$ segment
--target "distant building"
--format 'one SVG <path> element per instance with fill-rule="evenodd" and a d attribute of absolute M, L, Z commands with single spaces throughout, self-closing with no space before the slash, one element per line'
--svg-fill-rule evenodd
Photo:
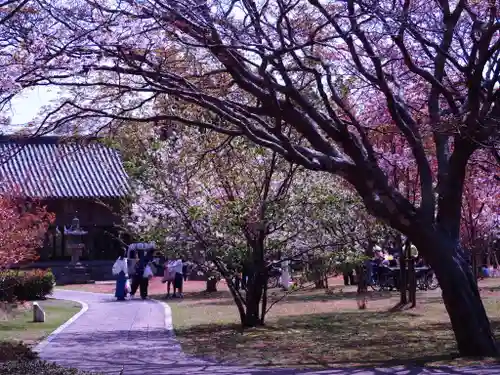
<path fill-rule="evenodd" d="M 75 138 L 69 139 L 53 136 L 30 137 L 0 136 L 0 193 L 17 192 L 26 197 L 38 200 L 57 216 L 55 222 L 47 234 L 44 246 L 41 250 L 40 261 L 65 261 L 70 259 L 70 254 L 65 250 L 64 226 L 69 226 L 74 217 L 78 216 L 81 226 L 89 232 L 85 237 L 85 249 L 81 260 L 87 261 L 116 259 L 117 255 L 122 252 L 120 224 L 120 207 L 129 190 L 129 181 L 118 152 L 102 144 L 95 138 Z"/>

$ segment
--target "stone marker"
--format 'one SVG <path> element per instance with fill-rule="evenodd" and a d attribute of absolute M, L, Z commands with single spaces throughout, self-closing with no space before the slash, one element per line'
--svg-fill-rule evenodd
<path fill-rule="evenodd" d="M 33 321 L 36 322 L 41 322 L 41 323 L 45 322 L 45 313 L 41 306 L 36 302 L 34 302 L 33 305 Z"/>

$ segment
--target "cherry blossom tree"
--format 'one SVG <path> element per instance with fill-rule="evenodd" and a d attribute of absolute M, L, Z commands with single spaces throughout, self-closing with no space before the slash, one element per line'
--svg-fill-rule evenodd
<path fill-rule="evenodd" d="M 467 174 L 465 180 L 462 204 L 460 240 L 465 249 L 472 249 L 476 246 L 478 241 L 482 242 L 492 235 L 499 222 L 500 202 L 499 198 L 500 190 L 500 181 L 498 164 L 492 152 L 481 150 L 474 154 L 468 164 Z M 388 176 L 392 185 L 396 186 L 412 204 L 421 199 L 418 187 L 420 179 L 418 171 L 410 160 L 411 149 L 405 144 L 404 139 L 393 126 L 383 125 L 372 130 L 370 138 L 380 156 L 380 165 Z M 437 159 L 434 151 L 431 147 L 428 152 L 428 156 L 433 172 L 437 174 Z M 432 144 L 432 133 L 426 132 L 424 140 L 424 144 Z"/>
<path fill-rule="evenodd" d="M 320 217 L 319 212 L 330 213 L 319 208 L 326 195 L 311 200 L 312 185 L 307 181 L 310 173 L 296 165 L 291 165 L 276 153 L 251 144 L 243 138 L 232 138 L 212 132 L 201 133 L 196 130 L 177 128 L 166 141 L 161 141 L 157 135 L 144 133 L 144 126 L 129 126 L 127 132 L 113 141 L 122 151 L 136 187 L 135 207 L 128 222 L 139 234 L 153 236 L 166 244 L 171 241 L 177 249 L 184 243 L 183 250 L 198 263 L 210 262 L 224 278 L 231 291 L 240 314 L 242 326 L 249 327 L 264 324 L 265 316 L 268 311 L 267 290 L 268 272 L 273 265 L 279 265 L 284 260 L 289 260 L 320 252 L 329 254 L 334 259 L 341 241 L 348 246 L 344 238 L 319 239 L 318 223 L 326 218 Z M 247 264 L 250 272 L 245 293 L 241 293 L 234 283 L 235 266 Z M 314 215 L 306 219 L 306 206 L 315 206 Z M 326 175 L 323 183 L 334 182 L 331 176 Z"/>
<path fill-rule="evenodd" d="M 55 217 L 52 214 L 47 212 L 45 208 L 33 202 L 27 204 L 24 199 L 14 196 L 3 195 L 0 199 L 0 269 L 36 260 L 38 256 L 37 251 L 42 244 L 49 226 Z"/>
<path fill-rule="evenodd" d="M 43 4 L 55 21 L 38 30 L 46 48 L 29 72 L 15 81 L 23 87 L 50 85 L 66 87 L 68 94 L 41 119 L 39 125 L 51 129 L 78 122 L 86 126 L 103 127 L 114 121 L 155 122 L 160 125 L 173 122 L 214 130 L 227 135 L 242 136 L 312 171 L 322 171 L 342 177 L 360 197 L 369 212 L 409 238 L 432 266 L 439 281 L 461 355 L 496 355 L 497 349 L 470 265 L 460 243 L 462 197 L 470 159 L 480 150 L 498 157 L 500 98 L 498 83 L 500 75 L 500 26 L 497 1 L 402 0 L 288 1 L 194 1 L 132 0 L 115 4 L 80 0 L 71 4 L 47 2 Z M 418 176 L 418 190 L 413 201 L 393 182 L 383 167 L 384 161 L 369 133 L 383 124 L 391 125 L 400 137 L 405 162 Z M 176 110 L 183 103 L 199 109 L 189 112 Z"/>
<path fill-rule="evenodd" d="M 496 169 L 495 162 L 491 156 L 483 152 L 479 152 L 471 158 L 468 169 L 464 189 L 462 205 L 461 238 L 462 245 L 473 253 L 474 256 L 479 255 L 483 256 L 488 254 L 488 264 L 491 260 L 489 248 L 493 245 L 493 241 L 497 239 L 500 222 L 500 184 L 494 171 Z"/>
<path fill-rule="evenodd" d="M 381 245 L 385 242 L 386 238 L 392 234 L 390 228 L 381 221 L 376 219 L 368 213 L 359 197 L 353 192 L 339 179 L 325 178 L 323 173 L 315 173 L 306 181 L 309 185 L 307 201 L 301 215 L 302 222 L 309 221 L 311 226 L 317 228 L 308 240 L 312 246 L 324 244 L 335 244 L 334 251 L 325 252 L 319 245 L 319 251 L 307 255 L 310 257 L 319 259 L 324 263 L 323 267 L 316 267 L 312 269 L 312 275 L 319 275 L 323 271 L 330 272 L 334 270 L 338 272 L 346 268 L 355 269 L 361 277 L 363 261 L 373 257 L 373 248 L 377 243 Z M 327 287 L 327 274 L 323 274 L 324 281 L 319 279 L 319 285 L 323 284 Z"/>
<path fill-rule="evenodd" d="M 33 65 L 40 53 L 45 51 L 42 39 L 37 37 L 36 22 L 42 26 L 40 9 L 38 3 L 32 0 L 0 0 L 0 67 L 2 70 L 2 74 L 0 78 L 0 125 L 9 124 L 9 117 L 7 113 L 9 102 L 15 95 L 22 91 L 23 86 L 17 81 L 33 68 Z"/>

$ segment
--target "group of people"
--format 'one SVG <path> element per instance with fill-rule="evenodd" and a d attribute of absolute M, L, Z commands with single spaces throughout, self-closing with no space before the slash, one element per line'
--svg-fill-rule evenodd
<path fill-rule="evenodd" d="M 183 281 L 185 281 L 187 277 L 187 266 L 182 258 L 179 258 L 175 260 L 171 260 L 165 259 L 164 268 L 164 273 L 163 277 L 162 282 L 167 284 L 167 293 L 166 298 L 183 298 Z M 170 294 L 171 288 L 173 285 L 173 295 Z"/>
<path fill-rule="evenodd" d="M 400 264 L 401 249 L 394 246 L 389 246 L 388 248 L 384 249 L 376 245 L 373 250 L 373 257 L 365 262 L 364 266 L 368 283 L 369 284 L 373 283 L 374 279 L 385 273 L 385 274 L 389 273 L 390 268 L 399 268 Z M 354 274 L 355 270 L 354 266 L 348 267 L 343 270 L 344 285 L 356 285 L 356 279 Z M 418 250 L 412 243 L 410 246 L 410 256 L 415 259 L 415 267 L 423 267 L 425 264 L 423 258 L 419 256 Z"/>
<path fill-rule="evenodd" d="M 155 272 L 154 266 L 150 260 L 144 258 L 135 260 L 135 265 L 129 275 L 128 259 L 121 255 L 114 264 L 112 270 L 113 275 L 117 278 L 115 292 L 115 297 L 120 301 L 125 300 L 128 294 L 132 299 L 139 288 L 140 295 L 142 299 L 146 299 L 148 295 L 149 280 L 154 276 Z"/>
<path fill-rule="evenodd" d="M 120 301 L 124 301 L 129 296 L 133 299 L 138 289 L 141 299 L 148 299 L 148 290 L 150 281 L 156 273 L 156 266 L 151 259 L 144 257 L 135 259 L 135 264 L 130 271 L 128 260 L 125 256 L 120 256 L 113 265 L 112 272 L 116 279 L 115 298 Z M 162 282 L 167 284 L 167 298 L 183 298 L 183 283 L 187 276 L 187 268 L 183 259 L 180 257 L 174 260 L 170 260 L 166 259 L 163 266 L 164 268 Z M 173 295 L 169 294 L 173 285 Z"/>

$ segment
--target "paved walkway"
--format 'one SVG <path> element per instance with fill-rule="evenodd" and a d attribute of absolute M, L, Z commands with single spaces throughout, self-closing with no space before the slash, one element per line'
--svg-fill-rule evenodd
<path fill-rule="evenodd" d="M 500 367 L 427 370 L 412 368 L 370 369 L 341 369 L 305 371 L 285 369 L 252 369 L 222 365 L 194 358 L 183 353 L 171 330 L 171 318 L 168 312 L 160 302 L 136 300 L 118 302 L 110 295 L 58 290 L 54 293 L 56 298 L 80 301 L 88 305 L 88 310 L 58 334 L 50 338 L 50 342 L 40 345 L 40 358 L 67 366 L 106 374 L 141 375 L 233 375 L 370 375 L 387 374 L 398 375 L 449 374 L 500 375 Z"/>

